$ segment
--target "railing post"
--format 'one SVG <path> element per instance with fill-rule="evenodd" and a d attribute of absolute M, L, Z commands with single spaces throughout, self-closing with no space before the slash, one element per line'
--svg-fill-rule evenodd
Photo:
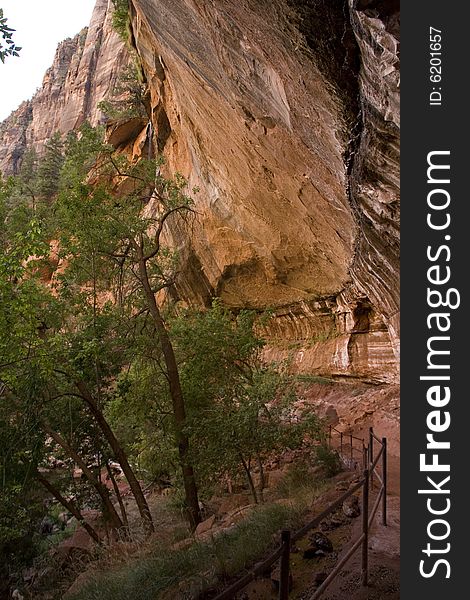
<path fill-rule="evenodd" d="M 374 446 L 373 429 L 371 426 L 369 429 L 369 465 L 373 463 L 374 457 L 374 450 L 373 452 Z M 370 475 L 370 484 L 371 490 L 373 487 L 373 472 L 371 472 Z"/>
<path fill-rule="evenodd" d="M 282 530 L 281 535 L 282 552 L 280 560 L 280 568 L 279 591 L 279 600 L 287 600 L 289 595 L 289 572 L 290 554 L 291 534 L 290 530 Z"/>
<path fill-rule="evenodd" d="M 368 514 L 369 510 L 368 506 L 369 502 L 369 470 L 365 468 L 364 473 L 363 498 L 362 507 L 362 528 L 364 539 L 363 537 L 362 550 L 361 577 L 361 582 L 364 587 L 368 585 Z"/>
<path fill-rule="evenodd" d="M 368 455 L 368 449 L 364 444 L 363 447 L 363 468 L 364 470 L 367 469 Z"/>
<path fill-rule="evenodd" d="M 382 439 L 383 450 L 382 465 L 383 492 L 382 501 L 382 522 L 385 527 L 387 524 L 387 440 L 384 436 Z"/>

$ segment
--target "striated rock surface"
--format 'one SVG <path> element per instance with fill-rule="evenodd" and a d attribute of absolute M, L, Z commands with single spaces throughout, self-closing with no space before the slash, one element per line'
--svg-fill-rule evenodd
<path fill-rule="evenodd" d="M 45 74 L 42 86 L 30 101 L 24 103 L 0 125 L 0 171 L 6 174 L 16 173 L 26 148 L 31 147 L 40 152 L 45 142 L 57 131 L 65 133 L 77 128 L 87 119 L 93 126 L 99 123 L 102 116 L 97 107 L 98 103 L 105 98 L 114 86 L 120 70 L 129 60 L 128 51 L 111 25 L 112 5 L 111 0 L 98 0 L 89 27 L 83 30 L 72 39 L 68 39 L 59 44 L 53 64 Z"/>
<path fill-rule="evenodd" d="M 27 131 L 32 119 L 32 101 L 25 101 L 4 121 L 0 125 L 0 173 L 6 175 L 15 174 L 20 166 L 22 157 L 27 145 Z"/>
<path fill-rule="evenodd" d="M 215 292 L 230 306 L 260 308 L 285 305 L 337 293 L 346 285 L 355 242 L 356 226 L 346 192 L 346 174 L 343 157 L 348 141 L 351 114 L 349 96 L 345 104 L 323 77 L 301 35 L 293 23 L 295 17 L 286 2 L 208 2 L 136 0 L 133 4 L 133 28 L 137 47 L 151 91 L 154 123 L 158 136 L 162 119 L 168 131 L 160 146 L 167 158 L 169 171 L 180 170 L 201 190 L 195 199 L 199 217 L 192 226 L 198 232 L 191 238 L 193 270 L 180 280 L 181 297 L 202 301 Z M 180 245 L 187 237 L 183 231 L 172 228 L 174 243 Z"/>
<path fill-rule="evenodd" d="M 399 100 L 399 0 L 349 0 L 350 6 L 356 5 L 357 10 L 351 10 L 351 20 L 361 53 L 360 86 L 363 128 L 356 157 L 351 170 L 351 192 L 361 233 L 356 240 L 356 251 L 351 274 L 356 285 L 380 311 L 387 326 L 396 355 L 399 355 L 399 225 L 400 216 L 399 193 L 399 127 L 400 123 Z"/>
<path fill-rule="evenodd" d="M 398 378 L 399 324 L 399 200 L 398 193 L 399 111 L 398 2 L 394 0 L 238 0 L 130 0 L 132 37 L 148 86 L 155 151 L 165 154 L 167 172 L 180 171 L 199 191 L 195 196 L 196 216 L 192 222 L 171 223 L 166 233 L 168 242 L 179 249 L 183 264 L 173 296 L 191 304 L 207 305 L 215 295 L 234 308 L 273 309 L 273 316 L 263 331 L 271 342 L 265 353 L 270 360 L 290 359 L 296 371 L 391 382 Z M 65 132 L 78 126 L 86 118 L 96 124 L 101 117 L 95 105 L 109 93 L 119 72 L 129 57 L 110 25 L 111 0 L 98 0 L 89 30 L 60 45 L 53 67 L 46 75 L 43 88 L 0 126 L 0 168 L 13 173 L 27 144 L 39 148 L 55 130 Z M 148 151 L 146 120 L 136 119 L 109 127 L 109 140 L 135 157 Z"/>
<path fill-rule="evenodd" d="M 232 307 L 274 308 L 274 316 L 265 332 L 272 343 L 266 354 L 273 359 L 291 357 L 298 370 L 394 381 L 397 377 L 399 328 L 398 231 L 398 8 L 393 0 L 333 2 L 274 0 L 269 3 L 251 0 L 234 3 L 228 0 L 132 0 L 132 25 L 136 45 L 150 89 L 153 121 L 159 150 L 167 157 L 169 171 L 180 170 L 201 192 L 195 197 L 198 217 L 189 229 L 173 225 L 168 235 L 186 260 L 176 291 L 186 301 L 206 304 L 214 293 Z"/>

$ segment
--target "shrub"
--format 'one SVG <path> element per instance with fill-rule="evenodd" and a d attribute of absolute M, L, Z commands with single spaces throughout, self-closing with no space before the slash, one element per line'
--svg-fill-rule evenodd
<path fill-rule="evenodd" d="M 196 542 L 186 549 L 171 551 L 164 547 L 157 547 L 152 556 L 135 561 L 123 568 L 106 575 L 98 576 L 73 597 L 73 600 L 126 600 L 131 597 L 137 600 L 153 600 L 161 596 L 164 591 L 175 590 L 175 597 L 184 597 L 190 586 L 193 593 L 196 587 L 199 592 L 221 580 L 235 575 L 252 564 L 279 539 L 279 530 L 284 527 L 297 527 L 300 523 L 298 512 L 293 508 L 280 505 L 271 505 L 256 509 L 249 517 L 231 530 L 224 532 L 205 543 Z M 208 570 L 209 565 L 213 566 Z"/>
<path fill-rule="evenodd" d="M 107 117 L 111 119 L 118 119 L 140 117 L 147 118 L 147 114 L 145 106 L 145 96 L 146 90 L 145 86 L 141 80 L 137 64 L 132 63 L 120 74 L 112 91 L 109 97 L 99 103 L 98 108 Z"/>
<path fill-rule="evenodd" d="M 342 471 L 341 462 L 337 452 L 331 449 L 327 445 L 323 444 L 316 447 L 316 459 L 317 463 L 323 467 L 327 476 L 331 477 Z"/>
<path fill-rule="evenodd" d="M 113 0 L 114 9 L 112 17 L 112 24 L 114 29 L 120 36 L 124 42 L 128 43 L 130 39 L 130 27 L 129 4 L 128 0 Z"/>

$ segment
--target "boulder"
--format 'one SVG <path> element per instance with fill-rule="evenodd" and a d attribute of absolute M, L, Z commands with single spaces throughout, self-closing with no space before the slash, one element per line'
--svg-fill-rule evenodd
<path fill-rule="evenodd" d="M 325 535 L 321 532 L 315 532 L 309 536 L 310 546 L 304 550 L 303 557 L 305 559 L 309 559 L 316 558 L 327 555 L 333 551 L 333 545 L 330 539 Z"/>
<path fill-rule="evenodd" d="M 93 543 L 88 533 L 81 527 L 79 527 L 70 538 L 66 539 L 57 546 L 57 552 L 63 560 L 73 559 L 78 556 L 82 556 L 90 553 L 93 545 Z"/>
<path fill-rule="evenodd" d="M 195 531 L 195 535 L 198 539 L 199 538 L 212 529 L 213 526 L 215 522 L 216 517 L 217 516 L 213 515 L 212 516 L 198 524 L 198 525 Z"/>
<path fill-rule="evenodd" d="M 359 498 L 354 495 L 344 500 L 342 507 L 343 512 L 347 517 L 352 518 L 356 518 L 361 514 L 361 510 L 359 502 Z"/>
<path fill-rule="evenodd" d="M 333 545 L 330 539 L 326 535 L 321 532 L 314 532 L 309 538 L 312 542 L 312 543 L 316 545 L 318 549 L 323 551 L 329 553 L 333 551 Z"/>
<path fill-rule="evenodd" d="M 322 532 L 334 530 L 348 522 L 343 512 L 338 512 L 332 514 L 320 523 L 320 528 Z"/>

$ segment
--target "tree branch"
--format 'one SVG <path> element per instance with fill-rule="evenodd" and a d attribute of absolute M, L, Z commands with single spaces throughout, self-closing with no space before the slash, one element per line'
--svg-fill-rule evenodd
<path fill-rule="evenodd" d="M 173 214 L 181 211 L 186 210 L 190 212 L 195 212 L 188 206 L 179 206 L 169 210 L 165 213 L 162 216 L 159 220 L 159 224 L 157 228 L 154 236 L 155 242 L 155 246 L 153 250 L 143 257 L 144 261 L 146 262 L 156 256 L 160 250 L 160 237 L 164 226 L 167 219 Z"/>

